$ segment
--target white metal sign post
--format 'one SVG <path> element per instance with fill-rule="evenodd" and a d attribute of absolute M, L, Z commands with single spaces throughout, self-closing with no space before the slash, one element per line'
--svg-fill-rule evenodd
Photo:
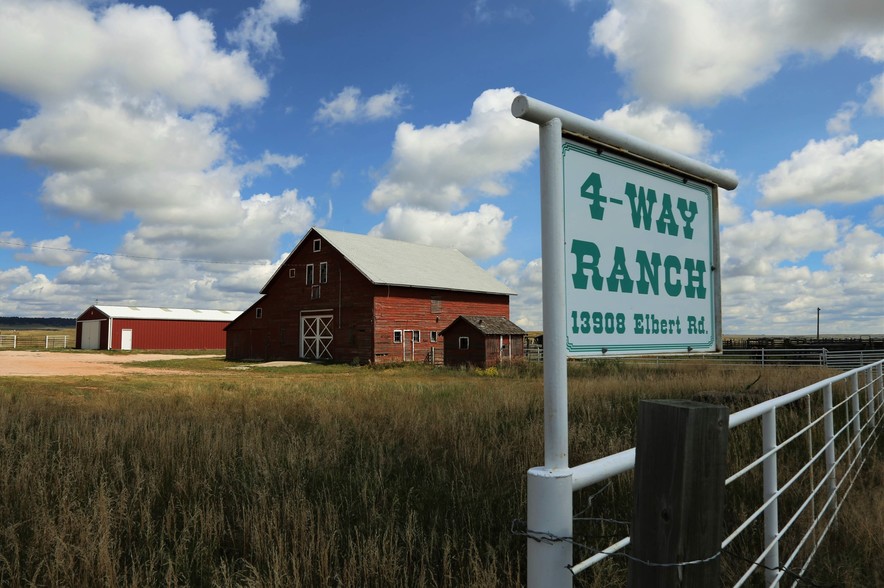
<path fill-rule="evenodd" d="M 511 105 L 514 116 L 540 125 L 540 149 L 544 349 L 544 465 L 528 471 L 527 554 L 528 587 L 572 587 L 573 492 L 578 488 L 568 462 L 567 357 L 673 352 L 716 351 L 721 348 L 716 185 L 732 190 L 738 184 L 734 175 L 604 127 L 593 121 L 526 96 L 518 96 Z M 582 138 L 578 141 L 563 140 L 563 132 Z M 643 164 L 636 159 L 650 160 L 663 168 Z M 638 156 L 624 158 L 623 151 Z"/>

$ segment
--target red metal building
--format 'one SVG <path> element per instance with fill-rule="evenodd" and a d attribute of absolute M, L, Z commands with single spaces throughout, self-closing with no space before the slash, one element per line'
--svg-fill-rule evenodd
<path fill-rule="evenodd" d="M 227 358 L 261 360 L 325 359 L 344 362 L 377 363 L 408 361 L 442 361 L 443 349 L 440 332 L 461 314 L 509 316 L 509 297 L 515 293 L 458 251 L 323 229 L 313 228 L 308 232 L 261 290 L 262 297 L 227 327 Z"/>
<path fill-rule="evenodd" d="M 241 311 L 204 310 L 96 305 L 90 307 L 77 318 L 76 337 L 76 348 L 83 349 L 147 350 L 154 349 L 224 349 L 226 345 L 226 334 L 224 329 Z"/>

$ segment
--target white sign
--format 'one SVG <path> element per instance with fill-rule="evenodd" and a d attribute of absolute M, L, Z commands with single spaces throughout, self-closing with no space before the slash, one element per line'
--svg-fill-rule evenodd
<path fill-rule="evenodd" d="M 716 239 L 714 188 L 584 144 L 563 140 L 564 220 L 566 284 L 567 354 L 572 357 L 658 353 L 719 352 L 720 322 L 716 316 L 718 293 L 714 267 Z"/>

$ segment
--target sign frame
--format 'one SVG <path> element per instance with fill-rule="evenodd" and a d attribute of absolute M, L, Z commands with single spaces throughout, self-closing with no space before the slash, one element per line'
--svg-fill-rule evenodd
<path fill-rule="evenodd" d="M 715 184 L 577 134 L 562 131 L 562 203 L 564 228 L 565 286 L 565 353 L 571 358 L 660 354 L 717 353 L 722 352 L 718 192 Z M 596 279 L 602 275 L 625 278 L 627 283 L 615 279 L 613 295 L 605 286 L 609 278 L 593 281 L 602 285 L 597 290 L 588 283 L 587 266 L 574 241 L 591 246 L 598 255 L 590 258 L 589 274 Z M 646 293 L 617 291 L 619 285 L 632 289 L 637 278 Z M 651 266 L 643 242 L 653 249 L 656 266 Z M 593 179 L 588 195 L 578 182 Z M 626 254 L 619 263 L 611 261 L 615 251 Z M 686 274 L 686 280 L 670 271 L 670 264 Z M 666 294 L 671 290 L 679 291 L 674 297 Z M 627 195 L 624 183 L 633 189 Z M 655 229 L 660 220 L 664 229 Z M 682 268 L 682 259 L 691 268 Z"/>

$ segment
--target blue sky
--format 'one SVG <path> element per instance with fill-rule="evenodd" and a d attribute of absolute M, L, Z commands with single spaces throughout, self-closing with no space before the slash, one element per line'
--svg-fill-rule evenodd
<path fill-rule="evenodd" d="M 0 316 L 75 316 L 94 303 L 237 309 L 254 302 L 263 283 L 311 225 L 458 248 L 518 291 L 511 317 L 527 329 L 541 328 L 537 127 L 510 115 L 511 100 L 521 92 L 735 173 L 740 187 L 721 194 L 722 297 L 724 333 L 814 334 L 819 306 L 822 333 L 883 333 L 884 319 L 884 5 L 878 0 L 819 1 L 791 0 L 615 0 L 331 1 L 260 0 L 250 3 L 183 0 L 149 3 L 60 0 L 0 0 L 0 255 Z"/>

